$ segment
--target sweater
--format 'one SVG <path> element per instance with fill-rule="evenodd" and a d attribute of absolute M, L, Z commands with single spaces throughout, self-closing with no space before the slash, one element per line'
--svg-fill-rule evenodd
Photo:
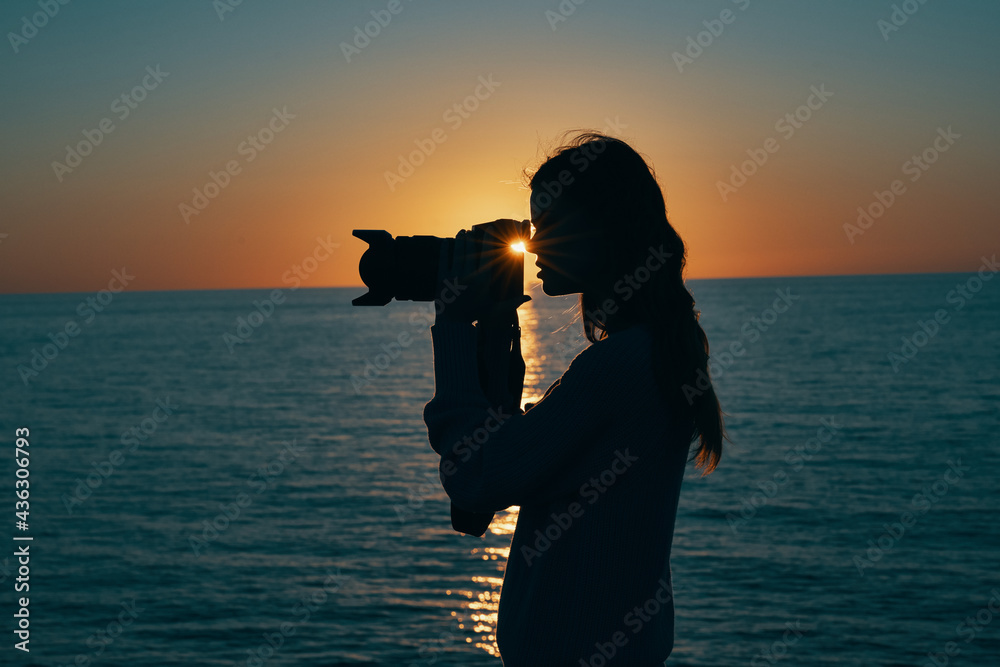
<path fill-rule="evenodd" d="M 517 504 L 520 509 L 502 584 L 496 638 L 505 667 L 577 667 L 581 665 L 661 665 L 673 648 L 674 614 L 669 559 L 679 494 L 691 440 L 691 420 L 672 414 L 656 389 L 651 360 L 652 335 L 640 324 L 612 334 L 584 349 L 537 403 L 520 412 L 491 406 L 479 386 L 476 351 L 476 330 L 472 324 L 447 321 L 431 326 L 436 393 L 423 411 L 431 446 L 440 456 L 441 484 L 456 506 L 475 512 L 496 512 Z"/>

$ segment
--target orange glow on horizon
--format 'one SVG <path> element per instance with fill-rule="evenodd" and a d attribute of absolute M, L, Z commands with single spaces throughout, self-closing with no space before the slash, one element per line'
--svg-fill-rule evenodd
<path fill-rule="evenodd" d="M 0 293 L 90 292 L 105 288 L 113 270 L 135 272 L 130 291 L 359 287 L 358 262 L 367 245 L 351 235 L 351 229 L 385 229 L 394 236 L 448 236 L 488 220 L 530 218 L 528 177 L 579 129 L 621 137 L 649 162 L 664 193 L 670 222 L 687 245 L 689 279 L 974 271 L 994 251 L 999 205 L 991 181 L 1000 132 L 987 111 L 995 106 L 991 88 L 978 85 L 993 75 L 995 11 L 988 2 L 977 8 L 940 5 L 938 28 L 954 30 L 943 59 L 935 48 L 919 48 L 914 29 L 888 47 L 876 30 L 862 37 L 855 27 L 870 18 L 870 9 L 812 4 L 797 11 L 753 5 L 745 40 L 727 37 L 682 73 L 670 66 L 671 55 L 706 19 L 697 3 L 653 3 L 640 13 L 595 6 L 572 17 L 573 26 L 554 35 L 549 22 L 512 3 L 450 11 L 407 11 L 354 62 L 330 50 L 367 16 L 352 3 L 321 3 L 304 8 L 275 2 L 244 11 L 223 27 L 197 16 L 187 40 L 164 28 L 160 12 L 184 23 L 186 14 L 139 3 L 130 12 L 79 12 L 77 25 L 55 20 L 6 73 L 23 103 L 2 107 L 9 134 L 0 189 L 11 213 L 0 227 Z M 135 51 L 106 43 L 105 34 L 142 34 L 149 52 L 177 69 L 124 119 L 108 105 L 137 78 Z M 782 39 L 808 17 L 827 28 L 803 58 L 800 41 Z M 825 80 L 831 99 L 814 113 L 802 106 Z M 810 118 L 791 134 L 784 119 L 803 108 Z M 90 139 L 104 115 L 116 129 L 104 140 Z M 463 37 L 471 24 L 482 28 L 482 41 L 471 50 Z M 51 61 L 69 68 L 56 86 L 48 78 Z M 260 48 L 259 34 L 273 35 L 273 46 Z M 842 57 L 844 38 L 852 41 L 852 58 Z M 232 62 L 234 67 L 202 67 L 211 62 Z M 584 37 L 608 30 L 600 43 Z"/>

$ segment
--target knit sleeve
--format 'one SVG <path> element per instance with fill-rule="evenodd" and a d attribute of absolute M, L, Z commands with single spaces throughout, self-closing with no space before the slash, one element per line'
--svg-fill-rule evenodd
<path fill-rule="evenodd" d="M 476 353 L 476 330 L 471 324 L 440 322 L 431 327 L 434 358 L 435 394 L 423 411 L 431 446 L 441 456 L 440 475 L 444 489 L 456 505 L 469 511 L 492 512 L 529 502 L 535 493 L 542 491 L 547 480 L 564 468 L 575 451 L 607 424 L 616 409 L 616 399 L 624 394 L 630 377 L 610 350 L 610 339 L 590 346 L 575 358 L 558 382 L 551 387 L 544 397 L 522 414 L 505 412 L 491 405 L 479 387 Z"/>

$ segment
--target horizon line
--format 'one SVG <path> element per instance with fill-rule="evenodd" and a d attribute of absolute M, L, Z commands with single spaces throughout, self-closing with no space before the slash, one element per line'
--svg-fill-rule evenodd
<path fill-rule="evenodd" d="M 685 278 L 684 282 L 739 280 L 754 280 L 784 278 L 834 278 L 888 276 L 951 275 L 974 273 L 977 271 L 925 271 L 919 272 L 848 273 L 838 274 L 784 274 L 760 276 L 739 276 L 717 277 Z M 368 290 L 365 284 L 347 284 L 345 285 L 324 285 L 291 287 L 287 286 L 225 287 L 157 289 L 129 289 L 124 291 L 129 293 L 148 292 L 198 292 L 221 291 L 261 291 L 278 289 L 284 291 L 296 291 L 302 289 L 349 289 Z M 18 292 L 0 292 L 0 296 L 56 295 L 84 294 L 102 291 L 98 290 Z M 536 280 L 529 283 L 526 287 L 542 283 Z"/>

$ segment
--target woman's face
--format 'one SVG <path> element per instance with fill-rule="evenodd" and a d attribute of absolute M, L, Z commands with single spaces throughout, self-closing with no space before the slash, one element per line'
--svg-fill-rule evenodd
<path fill-rule="evenodd" d="M 532 223 L 535 230 L 527 246 L 528 250 L 537 256 L 536 263 L 540 270 L 537 275 L 541 279 L 543 292 L 551 297 L 582 292 L 590 288 L 603 265 L 604 256 L 600 233 L 590 230 L 582 211 L 568 207 L 558 200 L 547 209 L 533 208 Z"/>

